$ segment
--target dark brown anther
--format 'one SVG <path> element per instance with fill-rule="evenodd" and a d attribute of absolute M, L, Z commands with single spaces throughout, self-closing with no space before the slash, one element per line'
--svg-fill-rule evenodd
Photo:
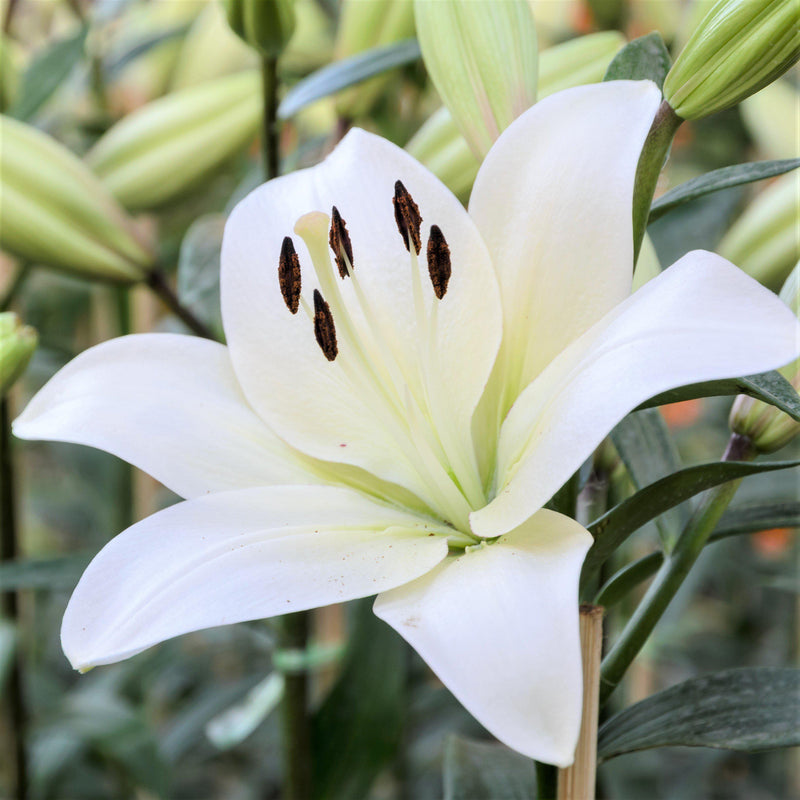
<path fill-rule="evenodd" d="M 436 297 L 441 300 L 445 295 L 450 277 L 452 272 L 450 252 L 449 247 L 439 227 L 434 224 L 431 228 L 427 246 L 427 258 L 430 277 Z"/>
<path fill-rule="evenodd" d="M 314 331 L 316 340 L 327 360 L 334 361 L 338 353 L 338 348 L 334 323 L 329 305 L 323 298 L 320 292 L 314 289 Z"/>
<path fill-rule="evenodd" d="M 301 292 L 301 274 L 299 260 L 291 238 L 287 236 L 283 241 L 279 261 L 279 282 L 282 295 L 287 307 L 292 314 L 297 314 Z"/>
<path fill-rule="evenodd" d="M 329 243 L 334 255 L 339 274 L 342 279 L 348 277 L 348 264 L 353 268 L 353 254 L 351 240 L 346 225 L 337 208 L 333 205 L 331 217 L 331 224 L 329 236 Z"/>
<path fill-rule="evenodd" d="M 393 200 L 394 212 L 397 225 L 406 247 L 410 251 L 409 242 L 413 243 L 415 254 L 419 254 L 421 247 L 421 238 L 420 231 L 422 219 L 417 205 L 401 181 L 397 180 L 395 184 L 395 192 Z"/>

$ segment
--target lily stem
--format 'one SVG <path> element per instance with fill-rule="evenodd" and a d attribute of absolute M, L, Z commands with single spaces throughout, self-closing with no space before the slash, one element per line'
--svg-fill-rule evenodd
<path fill-rule="evenodd" d="M 269 180 L 278 176 L 279 172 L 279 122 L 277 116 L 278 101 L 277 94 L 277 58 L 265 55 L 262 59 L 263 127 L 261 141 L 264 176 L 265 180 Z"/>
<path fill-rule="evenodd" d="M 154 268 L 148 273 L 146 281 L 150 289 L 156 294 L 172 313 L 176 315 L 192 332 L 201 337 L 212 340 L 217 339 L 205 323 L 200 320 L 187 308 L 181 303 L 177 295 L 168 282 L 166 277 L 158 268 Z"/>
<path fill-rule="evenodd" d="M 284 740 L 284 755 L 283 800 L 308 800 L 312 797 L 311 742 L 310 718 L 308 712 L 308 672 L 303 667 L 296 672 L 286 673 L 284 680 L 284 692 L 282 704 L 282 720 Z M 306 612 L 298 612 L 281 617 L 279 630 L 281 646 L 286 649 L 305 650 L 309 635 L 310 615 Z"/>
<path fill-rule="evenodd" d="M 617 687 L 628 668 L 643 646 L 699 556 L 722 515 L 728 506 L 741 483 L 741 479 L 726 483 L 706 492 L 696 510 L 686 525 L 671 552 L 666 554 L 660 568 L 641 602 L 601 665 L 601 702 L 605 702 Z M 756 453 L 749 438 L 734 434 L 731 438 L 721 461 L 751 461 Z"/>
<path fill-rule="evenodd" d="M 583 604 L 580 608 L 580 638 L 582 657 L 583 692 L 581 726 L 573 764 L 567 768 L 558 770 L 557 785 L 557 800 L 594 800 L 596 783 L 597 747 L 599 707 L 599 680 L 602 645 L 603 611 L 602 607 Z"/>
<path fill-rule="evenodd" d="M 676 115 L 673 109 L 667 102 L 663 101 L 656 114 L 641 153 L 636 172 L 634 187 L 633 210 L 634 263 L 636 264 L 646 229 L 651 205 L 658 179 L 676 132 L 684 120 Z"/>
<path fill-rule="evenodd" d="M 0 561 L 11 561 L 17 558 L 19 551 L 15 500 L 15 482 L 10 429 L 11 412 L 8 397 L 0 398 Z M 29 796 L 26 748 L 27 713 L 23 689 L 21 656 L 21 643 L 17 637 L 14 659 L 8 676 L 6 696 L 9 704 L 11 748 L 14 754 L 16 782 L 16 798 L 24 800 Z M 18 598 L 15 591 L 2 593 L 2 610 L 15 626 L 15 633 L 19 634 L 19 615 Z"/>
<path fill-rule="evenodd" d="M 133 487 L 134 475 L 132 466 L 127 461 L 119 460 L 117 467 L 116 510 L 117 517 L 116 530 L 123 531 L 132 525 L 134 516 L 134 500 Z M 132 326 L 130 302 L 130 290 L 126 287 L 112 287 L 116 304 L 117 333 L 121 336 L 126 336 L 132 333 Z"/>
<path fill-rule="evenodd" d="M 536 778 L 537 800 L 555 800 L 557 788 L 557 769 L 555 766 L 541 762 L 535 762 L 536 768 Z"/>

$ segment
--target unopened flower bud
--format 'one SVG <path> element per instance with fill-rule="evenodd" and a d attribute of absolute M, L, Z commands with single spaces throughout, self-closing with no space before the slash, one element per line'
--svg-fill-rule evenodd
<path fill-rule="evenodd" d="M 257 70 L 248 70 L 211 81 L 176 92 L 151 103 L 117 123 L 101 138 L 87 155 L 87 160 L 102 181 L 122 204 L 131 209 L 152 208 L 175 198 L 245 147 L 255 136 L 260 120 L 260 77 Z"/>
<path fill-rule="evenodd" d="M 433 172 L 460 198 L 467 199 L 481 162 L 473 153 L 445 105 L 428 119 L 407 144 L 406 150 Z M 608 31 L 580 37 L 547 49 L 540 54 L 539 63 L 538 94 L 541 98 L 570 87 L 602 80 L 609 63 L 626 42 L 619 32 Z"/>
<path fill-rule="evenodd" d="M 800 256 L 800 244 L 797 234 L 800 223 L 800 174 L 796 171 L 780 177 L 757 197 L 731 227 L 721 241 L 717 249 L 719 253 L 766 286 L 777 289 Z"/>
<path fill-rule="evenodd" d="M 736 398 L 730 414 L 729 422 L 732 432 L 748 437 L 758 452 L 771 453 L 781 449 L 800 433 L 800 423 L 773 406 L 746 395 L 741 395 Z M 794 312 L 800 320 L 800 262 L 798 262 L 780 292 L 780 297 Z M 800 358 L 778 370 L 793 386 L 796 390 L 800 389 Z"/>
<path fill-rule="evenodd" d="M 21 325 L 17 315 L 12 312 L 2 312 L 0 316 L 0 396 L 1 398 L 25 370 L 36 347 L 38 338 L 35 330 L 29 326 Z"/>
<path fill-rule="evenodd" d="M 154 254 L 138 239 L 132 222 L 103 185 L 73 153 L 46 134 L 29 125 L 4 116 L 0 120 L 0 209 L 0 247 L 24 260 L 67 270 L 86 277 L 122 282 L 133 282 L 143 279 L 146 271 L 154 263 Z"/>
<path fill-rule="evenodd" d="M 800 4 L 795 0 L 719 0 L 709 11 L 692 35 L 667 76 L 664 85 L 664 98 L 679 116 L 685 119 L 700 118 L 734 105 L 770 83 L 790 68 L 800 57 Z"/>
<path fill-rule="evenodd" d="M 439 94 L 475 155 L 482 159 L 503 130 L 536 100 L 538 65 L 538 48 L 533 14 L 527 0 L 508 0 L 502 3 L 464 2 L 457 0 L 415 0 L 414 6 L 418 38 L 427 70 Z"/>
<path fill-rule="evenodd" d="M 228 22 L 233 31 L 249 45 L 267 57 L 276 58 L 282 53 L 295 30 L 295 19 L 294 0 L 226 0 Z"/>
<path fill-rule="evenodd" d="M 413 3 L 409 0 L 342 0 L 335 46 L 335 59 L 341 60 L 373 48 L 391 44 L 414 36 L 414 18 Z M 337 113 L 348 120 L 366 113 L 379 96 L 391 76 L 383 74 L 337 95 L 336 102 Z"/>

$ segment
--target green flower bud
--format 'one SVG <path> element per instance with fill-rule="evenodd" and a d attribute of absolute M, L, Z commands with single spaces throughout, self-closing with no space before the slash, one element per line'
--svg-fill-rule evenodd
<path fill-rule="evenodd" d="M 78 158 L 62 145 L 34 127 L 0 115 L 0 217 L 0 247 L 24 260 L 67 270 L 86 277 L 122 282 L 140 281 L 154 261 L 153 253 L 139 241 L 132 222 L 102 184 Z"/>
<path fill-rule="evenodd" d="M 116 198 L 130 209 L 152 208 L 175 198 L 245 147 L 255 137 L 261 114 L 260 77 L 256 69 L 224 77 L 179 91 L 151 103 L 117 123 L 101 138 L 87 155 L 87 161 Z"/>
<path fill-rule="evenodd" d="M 527 0 L 506 0 L 500 3 L 464 2 L 457 0 L 415 0 L 414 5 L 418 38 L 427 70 L 438 92 L 475 155 L 482 160 L 502 131 L 536 100 L 538 65 L 538 48 L 533 14 Z"/>
<path fill-rule="evenodd" d="M 184 38 L 171 78 L 171 87 L 173 91 L 203 83 L 248 68 L 253 69 L 258 67 L 258 55 L 240 39 L 229 27 L 222 7 L 217 2 L 210 2 L 198 16 Z M 209 58 L 208 53 L 213 53 L 215 58 Z"/>
<path fill-rule="evenodd" d="M 759 452 L 770 453 L 780 449 L 790 442 L 800 431 L 800 424 L 773 406 L 745 395 L 741 395 L 736 398 L 730 414 L 729 422 L 732 432 L 748 437 Z M 780 297 L 795 313 L 800 320 L 800 262 L 798 262 L 780 292 Z M 778 370 L 796 389 L 800 389 L 800 358 Z"/>
<path fill-rule="evenodd" d="M 697 119 L 734 105 L 773 81 L 791 67 L 800 57 L 800 4 L 795 0 L 719 0 L 703 19 L 676 60 L 664 83 L 664 97 L 679 116 L 685 119 Z"/>
<path fill-rule="evenodd" d="M 800 222 L 800 174 L 796 171 L 782 176 L 757 196 L 744 213 L 734 223 L 721 241 L 717 249 L 719 253 L 766 286 L 775 289 L 779 286 L 800 256 L 800 244 L 797 233 Z"/>
<path fill-rule="evenodd" d="M 295 29 L 295 21 L 294 0 L 226 0 L 228 23 L 235 33 L 264 56 L 272 58 L 276 58 L 283 52 Z"/>
<path fill-rule="evenodd" d="M 32 327 L 21 325 L 17 315 L 12 312 L 2 312 L 0 316 L 0 398 L 4 395 L 25 370 L 36 347 L 38 338 L 36 332 Z"/>
<path fill-rule="evenodd" d="M 342 0 L 335 46 L 335 59 L 340 60 L 373 48 L 394 43 L 414 36 L 414 16 L 413 3 L 408 0 Z M 338 95 L 336 99 L 337 114 L 346 119 L 353 119 L 365 114 L 375 102 L 392 76 L 385 75 L 376 77 Z"/>
<path fill-rule="evenodd" d="M 560 90 L 583 84 L 601 81 L 610 62 L 625 43 L 624 37 L 617 32 L 609 31 L 584 36 L 547 49 L 539 55 L 538 95 L 542 98 Z M 443 106 L 427 120 L 407 144 L 406 150 L 433 172 L 460 198 L 467 199 L 480 164 L 456 125 L 448 109 Z"/>
<path fill-rule="evenodd" d="M 19 81 L 19 74 L 16 50 L 16 43 L 0 31 L 0 111 L 4 111 L 10 107 L 16 98 Z"/>

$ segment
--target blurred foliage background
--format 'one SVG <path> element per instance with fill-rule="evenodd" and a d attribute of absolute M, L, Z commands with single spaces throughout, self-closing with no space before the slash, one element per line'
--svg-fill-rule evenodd
<path fill-rule="evenodd" d="M 0 567 L 5 614 L 0 625 L 0 797 L 12 797 L 23 748 L 28 798 L 151 798 L 247 800 L 281 795 L 280 720 L 277 710 L 283 671 L 294 669 L 290 653 L 278 651 L 268 621 L 194 633 L 83 676 L 73 673 L 60 650 L 58 630 L 67 599 L 87 561 L 119 530 L 178 498 L 106 453 L 61 443 L 12 442 L 20 539 Z M 201 322 L 219 333 L 219 249 L 226 212 L 260 180 L 258 57 L 228 29 L 223 10 L 215 0 L 6 0 L 2 7 L 0 100 L 4 114 L 37 126 L 81 158 L 132 218 L 138 240 L 150 249 L 169 286 Z M 372 616 L 370 600 L 314 612 L 312 643 L 304 661 L 311 677 L 318 796 L 345 799 L 457 797 L 446 771 L 488 746 L 451 737 L 488 738 L 394 632 Z M 282 172 L 319 161 L 351 123 L 365 127 L 409 148 L 466 200 L 478 161 L 450 135 L 445 153 L 431 124 L 443 112 L 415 46 L 412 4 L 403 0 L 296 0 L 296 28 L 277 65 L 285 117 L 280 132 Z M 728 538 L 708 548 L 610 705 L 617 709 L 690 677 L 733 666 L 783 666 L 797 662 L 798 650 L 797 544 L 792 530 L 781 528 Z M 13 414 L 58 369 L 90 345 L 127 332 L 186 329 L 145 284 L 115 285 L 0 254 L 0 302 L 38 331 L 39 344 L 28 370 L 8 399 Z M 665 266 L 697 246 L 718 251 L 776 290 L 798 259 L 796 174 L 709 194 L 666 215 L 650 226 L 650 269 Z M 622 800 L 719 798 L 761 800 L 800 797 L 800 765 L 793 750 L 748 754 L 709 749 L 669 748 L 622 756 L 600 765 L 601 795 Z M 745 161 L 800 156 L 796 71 L 734 108 L 682 127 L 657 194 L 709 170 Z M 579 82 L 601 79 L 611 57 L 627 40 L 657 29 L 675 54 L 709 4 L 704 0 L 533 0 L 542 60 L 554 46 L 600 31 L 614 31 Z M 661 411 L 685 465 L 718 459 L 728 437 L 729 397 L 666 405 Z M 302 83 L 327 65 L 394 41 L 406 43 L 392 52 L 397 65 L 376 77 L 330 96 L 334 82 Z M 797 473 L 793 470 L 747 479 L 735 502 L 797 500 Z M 620 566 L 656 548 L 659 534 L 652 523 L 630 538 L 611 566 Z M 631 480 L 610 445 L 605 451 L 614 498 L 632 493 Z M 172 98 L 180 124 L 149 141 L 161 122 L 145 116 Z M 606 627 L 610 638 L 633 608 L 634 595 L 613 608 Z M 759 215 L 784 228 L 765 238 Z M 800 458 L 792 445 L 779 457 Z M 540 66 L 540 95 L 548 71 Z"/>

